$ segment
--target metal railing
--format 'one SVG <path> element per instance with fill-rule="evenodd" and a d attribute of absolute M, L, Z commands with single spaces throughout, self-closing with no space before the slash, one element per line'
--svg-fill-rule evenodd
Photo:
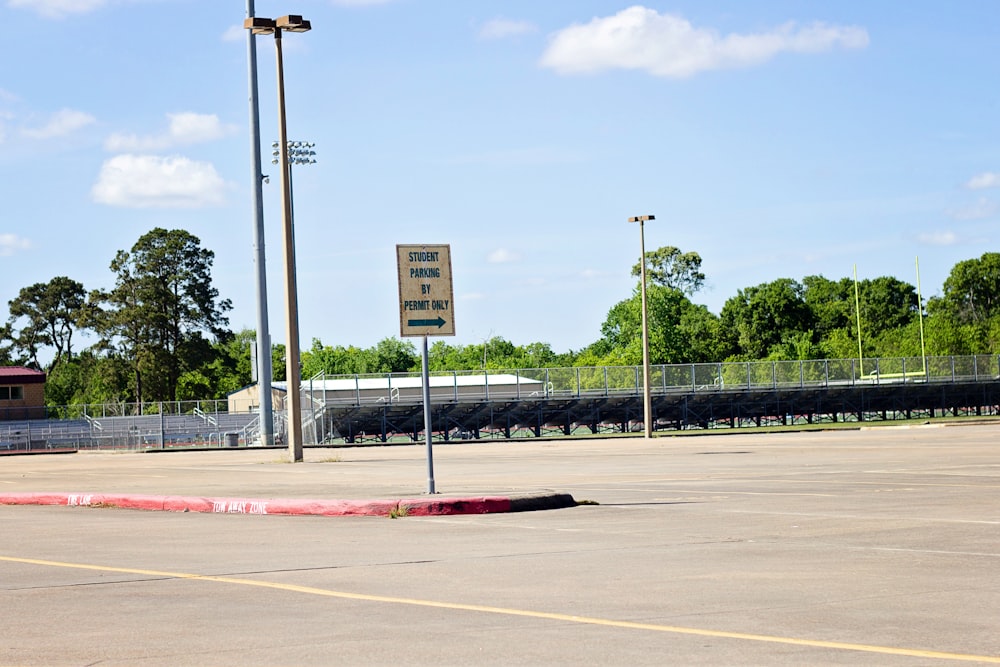
<path fill-rule="evenodd" d="M 876 386 L 889 384 L 977 382 L 1000 379 L 1000 354 L 985 355 L 791 361 L 728 362 L 650 366 L 651 393 L 742 391 Z M 584 367 L 431 372 L 431 402 L 458 402 L 462 400 L 520 400 L 635 395 L 642 394 L 642 366 Z M 302 387 L 305 395 L 328 405 L 355 405 L 417 403 L 422 401 L 420 373 L 391 373 L 383 374 L 317 376 Z"/>
<path fill-rule="evenodd" d="M 254 445 L 259 439 L 259 417 L 253 412 L 230 413 L 227 400 L 80 405 L 46 408 L 46 419 L 0 416 L 0 450 L 69 447 L 152 448 L 198 446 Z M 950 383 L 996 381 L 1000 378 L 1000 354 L 962 356 L 786 361 L 732 362 L 651 366 L 650 389 L 654 395 L 676 392 L 727 392 L 864 387 L 910 383 Z M 547 400 L 642 395 L 642 366 L 611 366 L 431 372 L 431 402 Z M 303 432 L 309 445 L 328 440 L 325 416 L 331 407 L 414 404 L 423 402 L 420 373 L 393 373 L 388 374 L 316 376 L 303 383 Z M 275 410 L 274 432 L 278 445 L 283 442 L 287 414 Z"/>

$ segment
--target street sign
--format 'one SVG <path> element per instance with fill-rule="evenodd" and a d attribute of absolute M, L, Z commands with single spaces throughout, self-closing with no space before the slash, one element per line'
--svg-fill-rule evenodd
<path fill-rule="evenodd" d="M 411 245 L 397 244 L 397 249 L 400 319 L 401 337 L 426 336 L 455 336 L 453 291 L 449 245 Z"/>

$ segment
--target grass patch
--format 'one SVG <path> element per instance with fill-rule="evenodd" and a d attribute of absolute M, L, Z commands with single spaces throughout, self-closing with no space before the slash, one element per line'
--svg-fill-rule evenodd
<path fill-rule="evenodd" d="M 391 508 L 388 515 L 390 519 L 394 519 L 401 518 L 405 517 L 409 515 L 409 506 L 402 504 L 397 504 L 395 507 Z"/>
<path fill-rule="evenodd" d="M 279 458 L 266 461 L 261 461 L 256 464 L 262 465 L 279 464 L 288 464 L 292 463 L 291 458 L 287 456 L 283 456 Z"/>

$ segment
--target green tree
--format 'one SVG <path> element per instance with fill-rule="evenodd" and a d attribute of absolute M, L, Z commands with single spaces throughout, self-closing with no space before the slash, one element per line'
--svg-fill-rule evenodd
<path fill-rule="evenodd" d="M 94 404 L 117 403 L 125 399 L 131 373 L 130 366 L 124 359 L 116 356 L 104 356 L 86 348 L 71 359 L 63 361 L 48 374 L 46 385 L 46 405 L 51 406 L 68 406 L 82 404 Z"/>
<path fill-rule="evenodd" d="M 323 373 L 334 375 L 343 374 L 361 374 L 407 372 L 419 369 L 419 359 L 413 345 L 393 338 L 386 338 L 371 348 L 363 349 L 352 346 L 346 347 L 341 346 L 333 347 L 323 345 L 320 339 L 313 339 L 311 348 L 302 353 L 303 377 L 307 378 Z"/>
<path fill-rule="evenodd" d="M 8 325 L 0 325 L 0 365 L 20 365 L 24 362 L 15 355 L 13 335 L 11 329 Z"/>
<path fill-rule="evenodd" d="M 730 356 L 744 360 L 757 360 L 767 358 L 774 347 L 790 343 L 799 333 L 813 330 L 813 314 L 804 299 L 804 287 L 793 279 L 783 278 L 777 280 L 741 290 L 725 303 L 720 314 L 720 329 Z"/>
<path fill-rule="evenodd" d="M 182 375 L 178 384 L 178 400 L 199 400 L 220 398 L 252 383 L 251 349 L 256 343 L 256 332 L 251 329 L 244 329 L 235 334 L 224 336 L 213 345 L 213 355 L 199 368 L 189 370 Z"/>
<path fill-rule="evenodd" d="M 9 302 L 10 325 L 22 324 L 14 341 L 16 346 L 23 350 L 36 366 L 41 368 L 38 357 L 41 348 L 48 347 L 54 348 L 54 355 L 47 368 L 51 372 L 64 358 L 73 359 L 72 338 L 79 321 L 86 297 L 86 293 L 82 284 L 67 277 L 59 276 L 46 283 L 37 283 L 21 289 L 17 297 Z"/>
<path fill-rule="evenodd" d="M 872 337 L 878 336 L 884 332 L 898 329 L 906 326 L 918 316 L 918 309 L 916 289 L 911 285 L 887 275 L 870 280 L 864 280 L 859 285 L 861 309 L 862 333 Z"/>
<path fill-rule="evenodd" d="M 720 322 L 719 317 L 710 312 L 705 305 L 698 305 L 688 302 L 684 307 L 678 327 L 681 334 L 688 347 L 688 351 L 683 360 L 687 363 L 707 363 L 719 361 L 722 357 L 720 337 Z"/>
<path fill-rule="evenodd" d="M 697 252 L 682 253 L 679 249 L 673 246 L 665 246 L 652 251 L 646 252 L 646 267 L 647 278 L 651 283 L 678 290 L 689 297 L 702 288 L 706 276 L 701 271 L 702 259 Z M 641 263 L 636 263 L 632 269 L 632 276 L 637 277 L 641 275 Z"/>
<path fill-rule="evenodd" d="M 647 286 L 647 309 L 650 364 L 686 363 L 704 360 L 705 356 L 712 354 L 713 345 L 708 341 L 695 339 L 697 335 L 713 331 L 716 326 L 706 308 L 691 303 L 680 290 L 655 284 Z M 641 290 L 637 287 L 632 297 L 613 306 L 601 328 L 602 343 L 591 347 L 581 358 L 592 359 L 595 352 L 604 351 L 602 363 L 606 365 L 636 365 L 642 363 L 642 341 Z"/>
<path fill-rule="evenodd" d="M 272 352 L 272 375 L 274 380 L 282 380 L 286 378 L 286 349 L 283 343 L 272 344 L 271 354 Z M 300 359 L 301 362 L 301 354 Z"/>
<path fill-rule="evenodd" d="M 225 313 L 231 309 L 230 301 L 219 299 L 218 291 L 212 286 L 211 275 L 214 253 L 201 247 L 199 239 L 186 231 L 157 228 L 140 237 L 130 251 L 119 251 L 110 266 L 116 277 L 116 285 L 110 292 L 93 292 L 91 300 L 95 307 L 92 315 L 104 349 L 114 348 L 124 358 L 132 361 L 135 401 L 177 400 L 179 379 L 185 372 L 198 368 L 212 357 L 212 343 L 205 333 L 219 340 L 227 336 Z"/>
<path fill-rule="evenodd" d="M 980 258 L 961 261 L 955 265 L 944 283 L 942 302 L 945 311 L 959 322 L 964 324 L 985 322 L 1000 312 L 1000 253 L 986 252 Z"/>
<path fill-rule="evenodd" d="M 372 352 L 375 372 L 389 373 L 415 371 L 419 369 L 421 363 L 420 358 L 413 344 L 408 341 L 404 342 L 396 338 L 385 338 L 377 343 Z"/>
<path fill-rule="evenodd" d="M 821 340 L 830 335 L 836 330 L 854 328 L 854 319 L 855 303 L 853 281 L 845 278 L 835 282 L 820 275 L 806 276 L 802 281 L 803 289 L 803 298 L 812 313 L 815 336 Z"/>

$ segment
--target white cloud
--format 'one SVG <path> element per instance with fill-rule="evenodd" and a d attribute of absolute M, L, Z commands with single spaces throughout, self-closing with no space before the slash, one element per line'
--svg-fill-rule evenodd
<path fill-rule="evenodd" d="M 0 143 L 3 143 L 6 137 L 6 122 L 14 119 L 14 115 L 12 113 L 0 110 Z"/>
<path fill-rule="evenodd" d="M 114 133 L 105 142 L 105 149 L 114 152 L 142 152 L 163 150 L 172 147 L 212 141 L 222 138 L 236 131 L 236 126 L 222 124 L 215 114 L 199 114 L 191 112 L 167 114 L 169 122 L 167 131 L 159 134 L 143 136 Z"/>
<path fill-rule="evenodd" d="M 835 26 L 817 22 L 806 26 L 788 22 L 768 32 L 720 35 L 714 30 L 695 27 L 681 17 L 634 5 L 611 17 L 595 18 L 588 24 L 576 24 L 555 33 L 539 63 L 562 74 L 592 73 L 613 69 L 639 69 L 656 76 L 685 79 L 702 71 L 748 67 L 765 62 L 782 52 L 801 53 L 817 53 L 837 48 L 858 49 L 868 46 L 869 36 L 863 28 L 852 26 Z"/>
<path fill-rule="evenodd" d="M 32 11 L 45 18 L 61 19 L 74 14 L 84 14 L 98 9 L 107 4 L 107 0 L 7 0 L 7 6 L 16 9 L 26 9 Z"/>
<path fill-rule="evenodd" d="M 498 18 L 486 22 L 481 28 L 478 36 L 482 39 L 501 39 L 536 32 L 538 28 L 535 24 L 527 21 L 521 21 Z"/>
<path fill-rule="evenodd" d="M 232 25 L 222 35 L 222 40 L 226 42 L 236 42 L 245 40 L 248 31 L 241 25 Z"/>
<path fill-rule="evenodd" d="M 31 247 L 31 242 L 12 233 L 0 233 L 0 256 L 11 256 L 17 251 L 27 249 Z"/>
<path fill-rule="evenodd" d="M 30 138 L 39 139 L 49 139 L 68 135 L 79 129 L 95 122 L 95 118 L 87 113 L 70 109 L 63 109 L 53 114 L 47 123 L 42 127 L 31 129 L 23 129 L 21 133 Z"/>
<path fill-rule="evenodd" d="M 996 202 L 981 196 L 979 200 L 972 204 L 960 208 L 947 210 L 947 214 L 953 219 L 963 221 L 988 219 L 995 216 L 1000 208 Z"/>
<path fill-rule="evenodd" d="M 211 163 L 194 161 L 184 157 L 167 157 L 125 154 L 113 157 L 103 164 L 97 183 L 92 187 L 92 197 L 96 202 L 114 206 L 134 208 L 197 208 L 224 204 L 224 192 L 227 186 Z"/>
<path fill-rule="evenodd" d="M 984 172 L 986 173 L 979 174 L 970 179 L 964 186 L 968 189 L 983 189 L 1000 187 L 1000 173 L 990 172 Z"/>
<path fill-rule="evenodd" d="M 953 232 L 948 231 L 944 232 L 923 233 L 918 235 L 918 241 L 925 244 L 939 246 L 953 245 L 957 240 L 956 236 Z"/>
<path fill-rule="evenodd" d="M 504 248 L 499 248 L 488 255 L 487 261 L 494 264 L 515 262 L 520 259 L 520 255 Z"/>

